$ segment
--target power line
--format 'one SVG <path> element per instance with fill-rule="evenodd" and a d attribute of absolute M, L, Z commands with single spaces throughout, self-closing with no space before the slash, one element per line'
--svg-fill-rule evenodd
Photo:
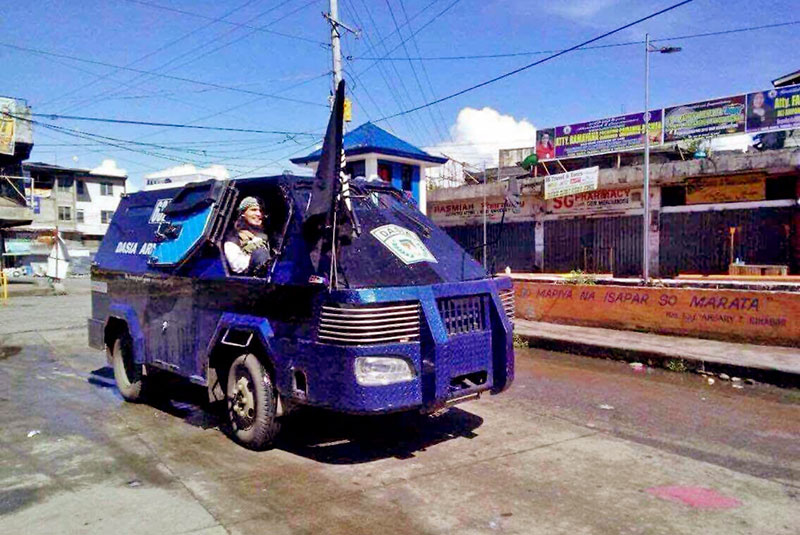
<path fill-rule="evenodd" d="M 192 120 L 187 123 L 191 125 L 197 122 L 206 120 L 225 114 L 229 113 L 244 107 L 249 106 L 263 99 L 265 97 L 257 97 L 250 100 L 224 109 Z M 321 78 L 329 76 L 330 73 L 327 71 L 319 75 L 308 78 L 279 90 L 278 93 L 284 92 L 317 80 Z M 168 128 L 152 132 L 142 137 L 149 137 L 158 134 L 167 130 Z"/>
<path fill-rule="evenodd" d="M 269 167 L 279 162 L 297 154 L 303 153 L 316 146 L 320 142 L 317 139 L 314 143 L 305 146 L 298 150 L 285 155 L 279 158 L 273 160 L 265 164 L 249 169 L 231 177 L 232 179 L 239 178 L 252 173 Z"/>
<path fill-rule="evenodd" d="M 401 43 L 392 48 L 387 54 L 381 57 L 387 57 L 401 46 L 407 41 L 416 35 L 431 24 L 440 17 L 455 6 L 461 0 L 454 0 L 427 22 L 419 28 L 411 33 L 407 38 L 401 41 Z M 359 73 L 360 76 L 378 63 L 378 61 L 375 61 Z"/>
<path fill-rule="evenodd" d="M 207 130 L 250 133 L 315 136 L 321 135 L 319 133 L 272 130 L 247 129 L 239 128 L 218 127 L 173 123 L 168 123 L 145 121 L 128 120 L 94 117 L 40 113 L 32 113 L 31 116 L 47 118 L 54 120 L 63 119 L 68 120 L 124 124 L 146 126 L 174 128 L 181 128 Z"/>
<path fill-rule="evenodd" d="M 545 50 L 508 53 L 451 56 L 407 57 L 375 57 L 353 56 L 348 57 L 349 60 L 384 61 L 402 62 L 410 60 L 421 61 L 446 61 L 521 57 L 554 53 L 565 51 L 559 48 L 552 50 Z M 650 40 L 651 43 L 672 41 L 715 36 L 769 29 L 800 24 L 800 20 L 788 22 L 709 32 L 694 34 L 659 38 Z M 638 40 L 602 45 L 581 47 L 574 50 L 592 50 L 645 44 L 643 40 Z"/>
<path fill-rule="evenodd" d="M 446 139 L 446 135 L 442 133 L 447 131 L 447 122 L 442 112 L 441 108 L 437 107 L 435 110 L 441 122 L 441 130 L 439 127 L 438 122 L 436 128 L 440 136 L 440 140 Z M 427 83 L 427 87 L 431 98 L 435 98 L 435 93 L 433 89 L 433 85 L 427 69 L 424 62 L 420 62 L 420 66 L 422 70 Z M 406 24 L 408 26 L 409 30 L 413 32 L 413 29 L 406 9 L 404 0 L 399 0 L 400 5 L 405 18 Z M 420 50 L 416 38 L 412 35 L 411 41 L 417 54 L 420 55 Z M 422 99 L 425 100 L 428 98 L 424 93 Z M 409 62 L 413 65 L 410 59 Z"/>
<path fill-rule="evenodd" d="M 599 40 L 650 19 L 692 2 L 694 0 L 683 0 L 683 1 L 658 11 L 627 24 L 576 45 L 547 57 L 488 80 L 456 92 L 428 103 L 398 113 L 393 115 L 386 116 L 376 120 L 376 122 L 412 113 L 430 106 L 438 104 L 479 88 L 486 86 L 553 59 L 591 43 Z"/>
<path fill-rule="evenodd" d="M 405 107 L 400 101 L 399 94 L 396 93 L 392 84 L 389 80 L 388 70 L 379 67 L 378 72 L 386 85 L 387 89 L 387 93 L 395 103 L 400 111 Z M 371 49 L 376 46 L 373 42 L 364 22 L 355 7 L 350 6 L 349 3 L 342 5 L 350 11 L 351 16 L 362 30 L 364 36 Z M 370 93 L 366 84 L 362 83 L 360 76 L 354 70 L 350 75 L 359 82 L 359 89 L 363 91 L 375 106 L 376 110 L 380 113 L 381 106 L 375 100 Z M 410 118 L 403 118 L 409 132 L 414 131 L 419 138 L 419 134 Z M 356 92 L 354 86 L 352 93 Z M 391 123 L 387 122 L 387 124 L 391 127 Z"/>
<path fill-rule="evenodd" d="M 189 163 L 201 165 L 205 164 L 204 162 L 194 161 L 187 159 L 178 158 L 153 151 L 133 148 L 113 141 L 103 140 L 101 143 L 124 150 L 142 154 L 179 163 Z M 71 136 L 86 140 L 98 141 L 98 136 L 77 130 L 69 129 L 34 120 L 30 120 L 32 124 Z"/>
<path fill-rule="evenodd" d="M 408 62 L 418 88 L 422 101 L 425 101 L 427 98 L 418 74 L 413 62 L 409 58 Z M 430 121 L 438 135 L 438 141 L 444 140 L 445 138 L 433 114 L 431 109 L 428 109 Z M 396 30 L 400 35 L 400 29 L 390 2 L 386 0 L 385 1 Z M 406 56 L 411 56 L 404 41 L 402 45 Z"/>
<path fill-rule="evenodd" d="M 242 4 L 207 23 L 165 44 L 127 64 L 126 66 L 131 66 L 144 60 L 178 43 L 227 17 L 256 0 L 248 0 Z M 97 77 L 95 79 L 81 86 L 40 104 L 44 106 L 60 100 L 66 97 L 93 85 L 119 72 L 119 69 L 115 69 Z"/>
<path fill-rule="evenodd" d="M 329 43 L 324 42 L 296 35 L 289 34 L 273 30 L 269 30 L 265 28 L 261 28 L 244 23 L 238 23 L 230 21 L 219 21 L 219 22 L 237 27 L 249 29 L 293 39 L 298 40 L 325 47 L 330 47 Z M 188 11 L 160 5 L 142 0 L 125 0 L 125 1 L 142 5 L 152 8 L 207 20 L 214 20 L 211 17 Z"/>
<path fill-rule="evenodd" d="M 233 28 L 224 33 L 206 41 L 178 55 L 156 67 L 151 70 L 154 74 L 158 72 L 165 74 L 197 60 L 209 54 L 234 43 L 254 33 L 254 30 L 244 36 L 224 44 L 200 54 L 196 53 L 231 34 L 240 28 Z M 148 75 L 140 74 L 127 82 L 123 83 L 127 88 L 139 88 L 147 79 Z M 250 18 L 247 22 L 252 22 L 262 17 L 283 6 L 292 0 L 283 0 L 282 2 Z M 101 93 L 101 96 L 106 95 L 116 96 L 125 92 L 115 88 L 111 88 Z M 173 67 L 170 70 L 163 72 L 166 67 L 188 56 L 193 56 L 190 60 Z M 88 100 L 84 102 L 75 104 L 61 111 L 66 112 L 74 109 L 79 108 L 85 104 L 95 102 L 95 100 Z M 264 27 L 270 26 L 285 17 L 282 17 L 277 20 L 263 26 Z M 249 3 L 243 4 L 240 8 Z"/>
<path fill-rule="evenodd" d="M 387 66 L 383 66 L 390 78 L 392 72 L 394 73 L 393 84 L 389 82 L 388 77 L 384 74 L 384 80 L 387 85 L 387 89 L 393 97 L 400 110 L 406 108 L 406 105 L 400 101 L 408 102 L 409 107 L 415 105 L 402 77 L 394 64 L 390 64 Z M 425 128 L 420 121 L 418 122 L 410 118 L 404 118 L 407 124 L 413 126 L 417 139 L 423 139 Z M 375 21 L 366 1 L 360 0 L 363 10 L 366 14 L 373 28 L 379 31 L 380 27 Z M 386 39 L 381 39 L 377 42 L 385 48 L 387 48 Z M 368 42 L 373 43 L 365 29 L 364 34 L 367 38 Z"/>
<path fill-rule="evenodd" d="M 32 48 L 15 45 L 8 43 L 0 42 L 0 46 L 29 53 L 74 60 L 79 62 L 98 65 L 145 74 L 150 74 L 158 77 L 220 89 L 247 94 L 255 95 L 270 98 L 328 109 L 328 105 L 287 97 L 283 97 L 273 94 L 266 93 L 238 88 L 176 76 L 128 67 L 121 66 L 105 62 L 94 60 Z"/>
<path fill-rule="evenodd" d="M 411 20 L 413 20 L 427 10 L 432 6 L 440 0 L 433 0 L 421 9 L 411 16 Z M 383 42 L 387 40 L 397 33 L 397 31 L 392 31 L 382 37 Z M 366 54 L 376 48 L 375 45 L 370 44 L 370 45 L 365 52 Z M 406 25 L 401 25 L 402 27 Z"/>

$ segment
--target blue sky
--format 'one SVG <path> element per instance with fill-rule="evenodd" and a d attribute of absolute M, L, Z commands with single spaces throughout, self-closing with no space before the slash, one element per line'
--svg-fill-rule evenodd
<path fill-rule="evenodd" d="M 199 166 L 224 164 L 232 175 L 273 173 L 294 168 L 287 157 L 311 152 L 327 121 L 326 103 L 330 88 L 329 30 L 321 12 L 327 11 L 328 0 L 123 0 L 31 1 L 5 5 L 0 23 L 1 43 L 87 60 L 48 56 L 0 46 L 1 94 L 26 99 L 36 112 L 120 119 L 297 132 L 293 135 L 220 132 L 42 119 L 47 124 L 121 140 L 131 151 L 75 137 L 74 133 L 35 127 L 33 160 L 91 168 L 110 158 L 127 171 L 135 188 L 144 175 L 186 162 Z M 362 30 L 360 38 L 344 36 L 345 74 L 354 98 L 354 126 L 423 104 L 540 59 L 543 54 L 489 59 L 411 61 L 376 61 L 365 58 L 435 57 L 528 52 L 566 48 L 677 2 L 669 1 L 593 0 L 546 2 L 518 0 L 339 0 L 341 20 Z M 532 129 L 638 111 L 643 108 L 643 44 L 574 52 L 438 105 L 378 124 L 412 143 L 473 162 L 496 153 L 497 145 L 526 146 Z M 800 24 L 743 33 L 669 41 L 684 48 L 680 54 L 651 56 L 651 105 L 658 107 L 769 87 L 773 78 L 799 69 Z M 696 1 L 602 40 L 597 45 L 640 41 L 648 31 L 654 39 L 800 21 L 796 1 Z M 156 72 L 159 76 L 112 68 L 105 64 Z M 395 20 L 404 39 L 418 32 L 401 47 Z M 293 99 L 279 101 L 267 94 Z"/>

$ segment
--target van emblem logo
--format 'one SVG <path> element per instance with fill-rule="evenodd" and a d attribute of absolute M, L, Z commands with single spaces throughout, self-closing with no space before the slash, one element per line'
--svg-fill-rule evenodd
<path fill-rule="evenodd" d="M 166 199 L 160 199 L 156 202 L 152 212 L 149 219 L 149 224 L 159 224 L 165 222 L 166 217 L 163 211 L 171 201 L 170 197 Z"/>
<path fill-rule="evenodd" d="M 392 224 L 388 224 L 371 230 L 370 234 L 385 246 L 391 252 L 407 265 L 423 262 L 430 262 L 437 263 L 436 259 L 415 233 L 405 228 Z"/>

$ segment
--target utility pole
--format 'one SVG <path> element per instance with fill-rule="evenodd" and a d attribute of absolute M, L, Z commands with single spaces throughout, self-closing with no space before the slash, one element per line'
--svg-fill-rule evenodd
<path fill-rule="evenodd" d="M 643 246 L 642 251 L 643 255 L 642 264 L 642 278 L 645 285 L 649 284 L 649 221 L 650 215 L 649 198 L 650 194 L 649 173 L 650 146 L 649 139 L 649 59 L 650 47 L 649 34 L 645 34 L 645 84 L 644 107 L 644 145 L 643 188 L 642 200 L 643 202 Z"/>
<path fill-rule="evenodd" d="M 483 165 L 483 266 L 485 271 L 487 268 L 487 190 L 486 162 L 484 160 Z"/>
<path fill-rule="evenodd" d="M 329 6 L 330 12 L 322 15 L 327 19 L 331 26 L 332 71 L 334 92 L 342 78 L 342 62 L 340 38 L 341 38 L 340 27 L 352 33 L 358 38 L 360 32 L 351 28 L 339 21 L 338 8 L 338 0 L 329 0 Z"/>
<path fill-rule="evenodd" d="M 650 262 L 649 239 L 650 220 L 651 216 L 650 209 L 650 136 L 649 125 L 650 121 L 649 98 L 649 54 L 655 52 L 666 54 L 681 52 L 681 47 L 672 46 L 664 47 L 656 47 L 650 44 L 649 34 L 645 33 L 645 65 L 644 88 L 644 154 L 643 177 L 643 221 L 642 252 L 643 256 L 642 263 L 642 278 L 645 285 L 650 283 Z"/>

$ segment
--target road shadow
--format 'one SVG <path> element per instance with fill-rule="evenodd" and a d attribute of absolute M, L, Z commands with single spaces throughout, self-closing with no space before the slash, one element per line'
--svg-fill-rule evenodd
<path fill-rule="evenodd" d="M 385 415 L 365 416 L 346 415 L 320 409 L 304 408 L 286 418 L 283 429 L 275 447 L 316 461 L 331 464 L 359 464 L 387 458 L 407 459 L 428 448 L 447 441 L 460 438 L 470 439 L 477 436 L 474 432 L 483 422 L 483 418 L 458 408 L 453 408 L 436 417 L 409 412 Z"/>
<path fill-rule="evenodd" d="M 282 419 L 282 429 L 274 448 L 328 464 L 359 464 L 387 458 L 407 459 L 428 448 L 450 440 L 474 438 L 476 429 L 482 425 L 483 419 L 465 410 L 454 407 L 436 416 L 428 416 L 413 412 L 364 416 L 347 415 L 323 409 L 300 407 Z M 146 404 L 164 413 L 182 420 L 187 424 L 205 429 L 215 428 L 227 434 L 227 420 L 223 403 L 209 404 L 206 388 L 176 379 L 166 374 L 159 374 L 153 378 Z M 121 397 L 116 389 L 112 368 L 106 366 L 90 372 L 88 382 L 96 387 L 113 390 L 115 395 Z"/>
<path fill-rule="evenodd" d="M 223 414 L 216 407 L 209 404 L 207 391 L 205 387 L 186 382 L 165 373 L 156 373 L 148 377 L 148 393 L 146 399 L 146 404 L 160 411 L 182 420 L 186 423 L 203 429 L 222 428 L 224 421 Z M 109 365 L 91 371 L 88 378 L 88 383 L 97 387 L 111 390 L 119 399 L 123 399 L 116 386 L 113 369 Z"/>

